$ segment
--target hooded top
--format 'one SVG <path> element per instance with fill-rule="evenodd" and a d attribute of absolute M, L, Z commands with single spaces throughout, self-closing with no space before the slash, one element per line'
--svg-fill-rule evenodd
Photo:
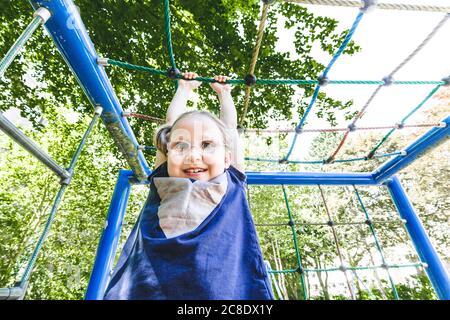
<path fill-rule="evenodd" d="M 125 244 L 104 296 L 105 300 L 134 299 L 165 299 L 176 300 L 215 299 L 228 300 L 249 299 L 254 300 L 273 299 L 270 282 L 263 260 L 257 236 L 245 194 L 246 176 L 231 165 L 224 173 L 209 181 L 203 181 L 184 178 L 168 177 L 167 163 L 163 163 L 149 176 L 150 184 L 150 192 L 143 209 Z"/>

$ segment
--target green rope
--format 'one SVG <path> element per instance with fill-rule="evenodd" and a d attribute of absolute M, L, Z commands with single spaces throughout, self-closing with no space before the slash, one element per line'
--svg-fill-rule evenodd
<path fill-rule="evenodd" d="M 421 103 L 415 108 L 411 111 L 402 119 L 400 123 L 402 124 L 413 114 L 419 109 L 438 91 L 442 84 L 440 84 L 436 86 Z"/>
<path fill-rule="evenodd" d="M 269 273 L 278 274 L 282 274 L 295 273 L 299 271 L 296 269 L 287 269 L 285 270 L 270 270 Z"/>
<path fill-rule="evenodd" d="M 319 84 L 319 80 L 295 79 L 257 79 L 255 84 L 262 85 L 315 85 Z M 111 59 L 107 59 L 108 64 L 131 70 L 147 72 L 154 75 L 168 76 L 166 71 L 149 67 L 145 67 Z M 382 81 L 360 80 L 331 80 L 327 83 L 332 84 L 373 85 L 382 85 L 386 82 Z M 403 85 L 444 85 L 445 81 L 417 81 L 393 81 L 392 84 Z M 216 82 L 215 78 L 198 76 L 192 80 L 203 82 L 210 83 Z M 244 79 L 228 79 L 225 83 L 237 85 L 247 84 Z M 183 75 L 177 75 L 176 79 L 182 79 Z"/>
<path fill-rule="evenodd" d="M 171 28 L 170 15 L 169 0 L 164 0 L 164 11 L 165 31 L 167 44 L 169 55 L 171 65 L 175 70 L 176 66 L 172 44 L 171 31 L 170 26 Z"/>
<path fill-rule="evenodd" d="M 443 84 L 439 84 L 426 96 L 420 104 L 411 111 L 400 121 L 400 125 L 404 123 L 407 119 L 419 109 L 431 98 L 442 85 Z M 396 129 L 397 128 L 392 128 L 380 141 L 370 152 L 369 155 L 373 155 L 386 141 Z"/>
<path fill-rule="evenodd" d="M 334 272 L 341 271 L 343 270 L 339 267 L 334 267 L 332 268 L 328 268 L 312 269 L 306 268 L 302 270 L 305 272 L 315 273 L 322 272 Z M 409 263 L 411 264 L 393 265 L 389 265 L 386 267 L 390 268 L 398 268 L 396 269 L 405 268 L 412 268 L 423 267 L 423 263 Z M 361 270 L 371 270 L 385 268 L 385 266 L 381 265 L 376 265 L 378 266 L 370 266 L 350 267 L 346 267 L 347 270 L 352 270 L 356 271 Z M 286 269 L 284 270 L 272 270 L 268 272 L 270 273 L 294 273 L 299 271 L 296 269 Z"/>
<path fill-rule="evenodd" d="M 383 266 L 385 266 L 393 292 L 394 296 L 396 300 L 399 300 L 399 298 L 397 290 L 393 280 L 390 274 L 389 269 L 385 260 L 381 246 L 378 240 L 378 238 L 375 232 L 375 230 L 372 224 L 369 224 L 370 229 L 376 245 L 378 251 L 382 260 Z M 365 215 L 367 221 L 371 221 L 371 218 L 363 203 L 358 191 L 356 187 L 353 184 L 353 187 L 359 203 Z"/>
<path fill-rule="evenodd" d="M 159 75 L 166 76 L 167 72 L 165 71 L 152 68 L 148 67 L 140 66 L 120 61 L 111 59 L 107 59 L 107 63 L 111 65 L 114 65 L 125 69 L 148 72 L 155 75 Z"/>
<path fill-rule="evenodd" d="M 308 299 L 308 295 L 305 283 L 304 272 L 303 273 L 302 261 L 299 250 L 297 242 L 296 231 L 291 212 L 287 196 L 287 195 L 284 184 L 282 187 L 285 202 L 288 214 L 289 220 L 293 235 L 293 238 L 296 255 L 298 265 L 298 269 L 296 271 L 300 273 L 301 287 L 302 285 L 304 301 Z"/>
<path fill-rule="evenodd" d="M 174 70 L 176 69 L 176 65 L 173 50 L 171 33 L 171 29 L 170 12 L 169 0 L 164 0 L 164 14 L 165 30 L 167 45 L 171 66 Z M 178 83 L 176 80 L 175 85 L 175 89 L 179 88 L 178 87 Z"/>

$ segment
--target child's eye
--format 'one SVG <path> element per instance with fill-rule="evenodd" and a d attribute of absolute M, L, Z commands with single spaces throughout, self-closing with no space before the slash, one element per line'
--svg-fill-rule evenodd
<path fill-rule="evenodd" d="M 203 142 L 202 143 L 202 149 L 205 151 L 210 152 L 214 152 L 215 148 L 215 143 L 207 141 Z"/>
<path fill-rule="evenodd" d="M 174 147 L 174 150 L 183 152 L 184 151 L 188 149 L 189 148 L 189 144 L 185 142 L 177 142 Z"/>

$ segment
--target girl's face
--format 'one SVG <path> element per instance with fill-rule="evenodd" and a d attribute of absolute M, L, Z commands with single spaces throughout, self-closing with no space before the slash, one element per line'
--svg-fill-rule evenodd
<path fill-rule="evenodd" d="M 178 121 L 171 131 L 167 157 L 168 173 L 170 177 L 176 177 L 189 178 L 197 180 L 208 181 L 223 173 L 225 169 L 229 167 L 230 163 L 231 155 L 224 145 L 224 136 L 215 121 L 205 116 L 187 117 Z"/>

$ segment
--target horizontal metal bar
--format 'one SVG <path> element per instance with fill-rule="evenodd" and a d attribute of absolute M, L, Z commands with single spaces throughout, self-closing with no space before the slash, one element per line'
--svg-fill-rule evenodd
<path fill-rule="evenodd" d="M 405 155 L 399 155 L 386 162 L 373 172 L 372 174 L 377 183 L 380 183 L 395 174 L 400 170 L 404 168 L 414 161 L 421 157 L 427 151 L 431 148 L 433 148 L 444 142 L 448 139 L 450 132 L 450 116 L 442 121 L 447 125 L 445 127 L 433 128 L 428 131 L 412 143 L 406 148 L 404 150 Z"/>
<path fill-rule="evenodd" d="M 0 300 L 16 300 L 21 299 L 21 298 L 23 294 L 24 293 L 22 288 L 18 287 L 14 287 L 10 288 L 0 288 Z"/>
<path fill-rule="evenodd" d="M 359 173 L 332 173 L 310 172 L 246 172 L 247 182 L 250 185 L 319 185 L 317 184 L 326 185 L 373 185 L 377 184 L 371 174 Z M 135 180 L 131 183 L 148 183 Z M 128 175 L 132 177 L 132 172 L 128 171 Z M 124 171 L 124 175 L 127 171 Z"/>
<path fill-rule="evenodd" d="M 0 129 L 25 149 L 29 152 L 50 169 L 58 175 L 62 179 L 66 179 L 70 177 L 70 173 L 66 170 L 58 165 L 50 156 L 37 146 L 38 145 L 29 138 L 16 127 L 2 114 L 0 114 Z"/>
<path fill-rule="evenodd" d="M 247 183 L 250 185 L 325 185 L 372 185 L 377 184 L 371 174 L 361 173 L 334 173 L 312 172 L 246 172 L 247 178 Z"/>

